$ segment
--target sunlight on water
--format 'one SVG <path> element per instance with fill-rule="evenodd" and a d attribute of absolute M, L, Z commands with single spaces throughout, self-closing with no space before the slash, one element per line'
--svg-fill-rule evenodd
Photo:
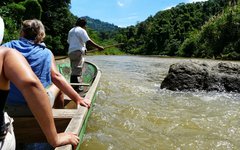
<path fill-rule="evenodd" d="M 204 150 L 208 149 L 217 150 L 235 150 L 240 149 L 240 94 L 236 93 L 201 92 L 176 92 L 163 89 L 159 89 L 161 82 L 166 75 L 171 64 L 186 61 L 204 61 L 210 64 L 216 63 L 216 61 L 202 60 L 173 59 L 167 58 L 147 57 L 125 56 L 88 56 L 86 59 L 95 63 L 102 71 L 102 76 L 99 86 L 98 97 L 88 124 L 81 150 L 176 150 Z"/>

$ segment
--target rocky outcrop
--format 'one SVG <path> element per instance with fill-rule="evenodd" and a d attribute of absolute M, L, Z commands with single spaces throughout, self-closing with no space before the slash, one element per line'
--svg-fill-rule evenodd
<path fill-rule="evenodd" d="M 191 91 L 201 90 L 212 91 L 217 91 L 236 92 L 240 92 L 240 66 L 236 64 L 234 64 L 227 62 L 223 62 L 219 63 L 215 66 L 210 67 L 208 64 L 201 63 L 203 64 L 193 62 L 189 62 L 187 63 L 179 63 L 171 65 L 168 74 L 163 81 L 161 85 L 161 88 L 165 88 L 170 90 Z"/>

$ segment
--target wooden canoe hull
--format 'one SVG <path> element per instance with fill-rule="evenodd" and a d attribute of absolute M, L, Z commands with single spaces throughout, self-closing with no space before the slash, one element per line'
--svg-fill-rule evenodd
<path fill-rule="evenodd" d="M 80 95 L 88 99 L 92 107 L 89 109 L 81 106 L 77 108 L 76 104 L 72 101 L 66 96 L 66 100 L 71 102 L 66 105 L 65 109 L 52 109 L 53 114 L 56 127 L 58 132 L 72 132 L 78 134 L 80 138 L 80 141 L 82 141 L 88 119 L 89 116 L 92 110 L 93 104 L 96 98 L 96 93 L 99 81 L 100 81 L 101 73 L 97 66 L 89 62 L 85 62 L 83 69 L 83 82 L 82 86 L 83 86 L 85 91 L 80 93 Z M 29 143 L 42 142 L 46 142 L 46 139 L 35 118 L 33 117 L 13 117 L 14 121 L 13 125 L 17 143 Z M 60 72 L 69 80 L 70 77 L 69 72 L 70 66 L 65 64 L 59 64 L 58 67 Z M 67 145 L 56 148 L 56 150 L 71 150 L 73 146 Z"/>

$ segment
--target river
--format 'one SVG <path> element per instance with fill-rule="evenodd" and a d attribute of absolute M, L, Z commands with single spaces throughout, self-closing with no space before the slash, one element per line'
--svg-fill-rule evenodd
<path fill-rule="evenodd" d="M 161 58 L 157 57 L 125 56 L 86 56 L 85 59 L 94 63 L 100 68 L 102 74 L 99 86 L 97 99 L 90 117 L 81 150 L 205 150 L 209 149 L 214 150 L 235 150 L 240 149 L 240 94 L 236 93 L 232 93 L 206 92 L 202 91 L 196 92 L 177 92 L 159 88 L 162 81 L 167 74 L 170 64 L 187 61 L 205 62 L 211 65 L 215 64 L 220 61 L 200 59 Z"/>

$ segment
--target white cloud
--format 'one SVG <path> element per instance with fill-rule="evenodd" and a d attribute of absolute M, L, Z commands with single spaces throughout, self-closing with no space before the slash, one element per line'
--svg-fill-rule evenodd
<path fill-rule="evenodd" d="M 167 10 L 173 8 L 171 7 L 176 7 L 174 6 L 170 6 L 165 8 L 162 10 Z"/>
<path fill-rule="evenodd" d="M 189 0 L 189 3 L 198 2 L 205 1 L 209 1 L 207 0 Z"/>
<path fill-rule="evenodd" d="M 132 25 L 133 25 L 133 24 L 138 22 L 137 19 L 138 21 L 139 17 L 137 14 L 133 13 L 131 14 L 128 15 L 130 16 L 127 16 L 116 19 L 111 20 L 110 22 L 115 22 L 118 26 L 119 27 L 126 27 Z M 131 23 L 132 22 L 134 23 Z"/>
<path fill-rule="evenodd" d="M 117 1 L 117 5 L 121 7 L 125 6 L 123 5 L 125 4 L 120 1 Z"/>
<path fill-rule="evenodd" d="M 119 7 L 123 7 L 128 6 L 132 4 L 133 0 L 117 0 L 117 4 Z"/>

